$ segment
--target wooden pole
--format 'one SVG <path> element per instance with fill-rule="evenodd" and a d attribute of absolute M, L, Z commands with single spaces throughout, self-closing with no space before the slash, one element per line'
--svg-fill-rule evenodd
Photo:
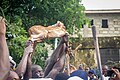
<path fill-rule="evenodd" d="M 93 36 L 95 49 L 96 53 L 97 60 L 98 68 L 100 72 L 100 79 L 103 80 L 102 72 L 101 61 L 99 49 L 98 40 L 96 33 L 97 35 L 96 31 L 96 27 L 94 25 L 92 28 L 92 32 Z"/>

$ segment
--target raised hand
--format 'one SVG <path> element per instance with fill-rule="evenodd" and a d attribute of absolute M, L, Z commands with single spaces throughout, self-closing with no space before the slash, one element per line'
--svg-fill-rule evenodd
<path fill-rule="evenodd" d="M 32 41 L 27 41 L 26 44 L 25 53 L 32 53 L 33 51 L 33 47 L 34 43 L 33 45 Z"/>
<path fill-rule="evenodd" d="M 27 62 L 30 54 L 33 52 L 33 43 L 31 41 L 27 41 L 26 44 L 26 48 L 25 46 L 24 53 L 22 59 L 18 65 L 18 68 L 17 66 L 16 71 L 19 76 L 19 77 L 23 77 L 23 76 L 25 73 L 28 65 L 26 64 L 29 62 Z"/>
<path fill-rule="evenodd" d="M 0 34 L 5 35 L 6 31 L 5 20 L 4 18 L 0 16 Z"/>
<path fill-rule="evenodd" d="M 115 80 L 120 80 L 120 73 L 118 69 L 113 69 L 112 67 L 112 69 L 116 75 Z"/>

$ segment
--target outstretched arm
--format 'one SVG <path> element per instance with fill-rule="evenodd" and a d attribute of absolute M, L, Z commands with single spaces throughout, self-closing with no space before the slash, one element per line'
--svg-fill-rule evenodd
<path fill-rule="evenodd" d="M 23 77 L 23 80 L 30 80 L 28 79 L 32 78 L 32 68 L 31 70 L 32 62 L 32 55 L 30 53 L 27 60 L 27 65 L 25 73 Z"/>
<path fill-rule="evenodd" d="M 50 58 L 50 62 L 48 64 L 45 69 L 44 76 L 44 77 L 48 76 L 48 75 L 52 77 L 51 75 L 52 75 L 57 72 L 55 71 L 56 70 L 58 69 L 56 68 L 63 68 L 60 66 L 63 66 L 64 62 L 64 60 L 62 56 L 65 56 L 65 51 L 67 46 L 66 45 L 67 40 L 68 36 L 67 35 L 63 37 L 62 38 L 62 39 L 60 43 L 56 49 L 53 53 Z M 58 63 L 60 67 L 57 67 Z M 60 70 L 60 69 L 57 71 L 58 73 Z M 55 65 L 56 65 L 56 66 L 55 67 Z"/>
<path fill-rule="evenodd" d="M 0 80 L 6 80 L 7 76 L 8 77 L 10 69 L 9 55 L 8 47 L 7 46 L 5 34 L 6 32 L 6 28 L 4 20 L 1 16 L 0 18 Z"/>
<path fill-rule="evenodd" d="M 63 44 L 63 48 L 62 51 L 64 51 L 60 54 L 62 54 L 58 59 L 51 70 L 46 77 L 50 78 L 55 79 L 55 77 L 57 74 L 63 70 L 65 63 L 65 59 L 66 51 L 65 53 L 66 46 L 67 45 Z"/>
<path fill-rule="evenodd" d="M 25 74 L 27 66 L 27 64 L 29 56 L 33 51 L 33 43 L 30 41 L 27 42 L 27 47 L 25 48 L 24 53 L 22 59 L 19 64 L 17 68 L 16 69 L 16 73 L 21 77 L 23 77 L 24 73 Z"/>

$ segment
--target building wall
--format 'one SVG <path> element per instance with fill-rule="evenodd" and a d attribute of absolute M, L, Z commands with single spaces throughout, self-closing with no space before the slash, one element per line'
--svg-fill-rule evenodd
<path fill-rule="evenodd" d="M 120 55 L 119 51 L 120 49 L 100 49 L 101 57 L 101 63 L 104 64 L 117 63 L 119 63 L 120 59 L 120 56 L 119 53 Z"/>
<path fill-rule="evenodd" d="M 86 14 L 87 18 L 89 18 L 91 21 L 93 18 L 94 22 L 93 20 L 95 27 L 96 25 L 97 32 L 97 36 L 100 37 L 112 37 L 117 36 L 115 37 L 120 37 L 120 13 L 88 13 Z M 100 49 L 101 61 L 102 65 L 105 64 L 110 61 L 120 63 L 120 49 L 109 49 L 105 48 L 107 49 Z M 82 36 L 87 38 L 88 37 L 93 37 L 92 34 L 92 29 L 88 27 L 90 26 L 86 25 L 83 25 L 85 26 L 81 29 L 80 34 L 81 32 Z M 102 19 L 107 19 L 108 21 L 108 28 L 102 28 Z M 96 58 L 95 60 L 97 60 Z"/>
<path fill-rule="evenodd" d="M 96 26 L 97 32 L 98 37 L 107 37 L 120 36 L 120 13 L 87 13 L 86 16 L 90 19 L 92 20 L 92 18 L 95 26 Z M 83 36 L 84 37 L 92 37 L 92 32 L 91 28 L 88 28 L 88 25 L 84 25 L 84 26 L 83 30 L 82 28 L 80 32 Z M 107 19 L 108 21 L 108 28 L 102 28 L 102 19 Z"/>

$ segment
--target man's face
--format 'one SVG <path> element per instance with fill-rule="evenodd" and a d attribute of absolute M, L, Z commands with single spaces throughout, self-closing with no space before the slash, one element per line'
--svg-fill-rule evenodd
<path fill-rule="evenodd" d="M 43 71 L 44 70 L 40 67 L 42 66 L 36 65 L 32 65 L 32 78 L 42 78 L 44 74 Z"/>
<path fill-rule="evenodd" d="M 88 74 L 89 69 L 87 66 L 85 69 L 85 70 Z"/>
<path fill-rule="evenodd" d="M 44 77 L 43 76 L 43 70 L 38 70 L 34 73 L 40 78 Z"/>
<path fill-rule="evenodd" d="M 95 75 L 92 73 L 88 73 L 88 75 L 90 78 L 94 78 Z"/>
<path fill-rule="evenodd" d="M 107 69 L 103 67 L 102 69 L 103 75 L 107 75 Z"/>

